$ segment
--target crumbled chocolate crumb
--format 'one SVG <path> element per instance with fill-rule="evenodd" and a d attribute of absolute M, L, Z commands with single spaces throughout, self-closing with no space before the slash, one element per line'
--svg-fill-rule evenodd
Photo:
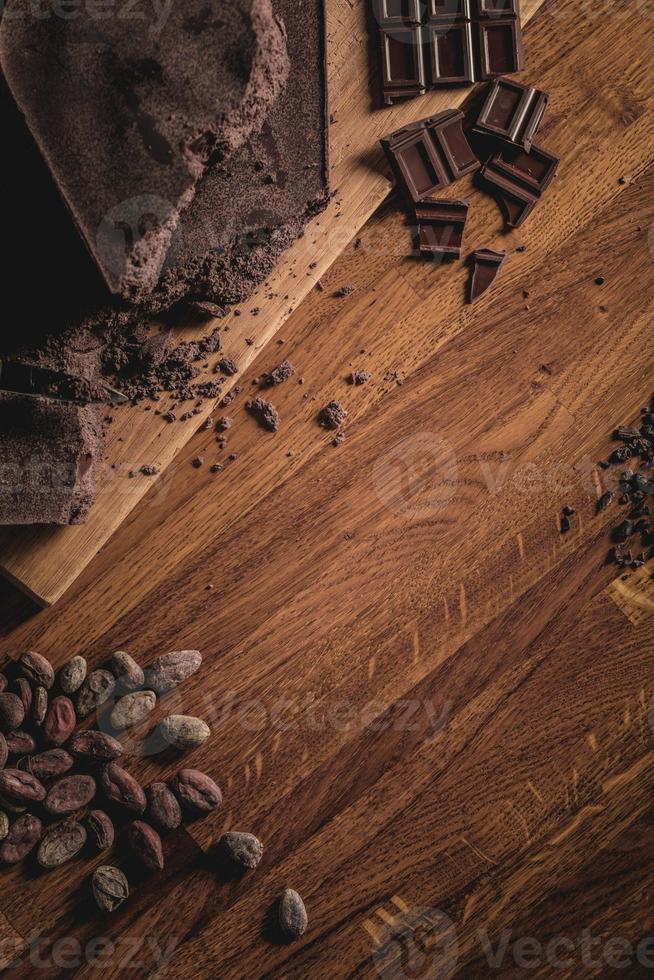
<path fill-rule="evenodd" d="M 208 416 L 204 421 L 200 427 L 200 431 L 207 430 L 211 429 L 213 425 L 213 421 L 211 416 Z"/>
<path fill-rule="evenodd" d="M 215 463 L 211 465 L 210 470 L 211 473 L 217 473 L 223 470 L 223 465 L 219 463 Z"/>
<path fill-rule="evenodd" d="M 342 405 L 338 401 L 332 400 L 324 407 L 320 411 L 318 415 L 318 422 L 321 427 L 328 429 L 335 430 L 339 428 L 347 417 L 348 413 Z"/>
<path fill-rule="evenodd" d="M 216 423 L 216 430 L 220 432 L 228 430 L 232 426 L 233 422 L 233 418 L 226 416 L 221 416 Z"/>
<path fill-rule="evenodd" d="M 204 464 L 204 458 L 200 456 L 196 456 L 192 461 L 192 465 L 196 468 L 201 468 Z"/>
<path fill-rule="evenodd" d="M 260 382 L 261 386 L 276 386 L 286 381 L 295 374 L 295 368 L 287 359 L 282 362 L 270 372 L 264 375 Z"/>
<path fill-rule="evenodd" d="M 573 516 L 576 512 L 575 508 L 573 506 L 569 505 L 565 505 L 563 508 L 563 515 L 566 516 Z"/>
<path fill-rule="evenodd" d="M 564 515 L 560 521 L 560 529 L 561 533 L 567 533 L 570 529 L 571 524 L 570 523 L 569 517 Z"/>
<path fill-rule="evenodd" d="M 337 434 L 332 441 L 332 446 L 336 447 L 340 446 L 346 439 L 345 433 L 341 431 L 337 433 Z"/>
<path fill-rule="evenodd" d="M 334 295 L 339 298 L 343 298 L 351 294 L 355 291 L 355 286 L 351 284 L 348 284 L 341 287 L 336 291 Z"/>
<path fill-rule="evenodd" d="M 228 459 L 230 461 L 236 461 L 238 458 L 238 454 L 234 452 L 233 452 L 229 454 Z"/>
<path fill-rule="evenodd" d="M 605 278 L 602 276 L 597 276 L 595 280 L 595 284 L 598 285 L 604 285 L 605 283 Z"/>
<path fill-rule="evenodd" d="M 605 491 L 602 495 L 598 500 L 596 506 L 596 511 L 599 513 L 607 508 L 614 498 L 614 493 L 611 491 Z"/>
<path fill-rule="evenodd" d="M 160 474 L 160 469 L 157 465 L 147 464 L 140 467 L 140 473 L 146 476 L 154 476 Z"/>
<path fill-rule="evenodd" d="M 236 363 L 233 358 L 229 357 L 223 357 L 219 362 L 218 367 L 223 373 L 231 376 L 238 372 L 238 367 Z"/>
<path fill-rule="evenodd" d="M 362 385 L 372 378 L 371 373 L 364 371 L 356 370 L 350 374 L 348 379 L 350 384 L 357 386 Z"/>
<path fill-rule="evenodd" d="M 251 399 L 246 402 L 246 408 L 249 413 L 255 417 L 261 426 L 269 431 L 276 431 L 279 429 L 280 421 L 279 413 L 272 403 L 261 398 Z"/>

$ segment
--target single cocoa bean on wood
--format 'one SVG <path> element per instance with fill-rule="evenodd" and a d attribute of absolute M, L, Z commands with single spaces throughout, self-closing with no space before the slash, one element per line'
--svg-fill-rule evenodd
<path fill-rule="evenodd" d="M 22 730 L 18 730 L 7 734 L 6 738 L 6 742 L 9 753 L 15 755 L 25 755 L 34 752 L 36 747 L 36 743 L 32 735 L 27 732 Z"/>
<path fill-rule="evenodd" d="M 279 901 L 278 914 L 279 925 L 284 935 L 291 939 L 299 938 L 306 931 L 308 924 L 308 917 L 304 903 L 297 891 L 287 888 L 283 893 Z"/>
<path fill-rule="evenodd" d="M 65 696 L 57 696 L 50 703 L 43 727 L 43 734 L 46 744 L 54 747 L 58 747 L 68 740 L 74 729 L 77 721 L 75 709 L 71 700 Z"/>
<path fill-rule="evenodd" d="M 46 658 L 35 652 L 30 651 L 23 654 L 18 663 L 19 671 L 31 682 L 44 687 L 49 690 L 53 686 L 55 677 L 53 668 L 51 664 Z"/>
<path fill-rule="evenodd" d="M 170 715 L 163 719 L 158 728 L 158 733 L 165 742 L 181 750 L 188 750 L 199 746 L 210 736 L 209 726 L 201 719 L 189 716 L 177 715 Z"/>
<path fill-rule="evenodd" d="M 92 672 L 88 675 L 77 693 L 76 707 L 79 717 L 83 719 L 99 706 L 109 699 L 115 689 L 115 678 L 109 671 L 100 669 Z"/>
<path fill-rule="evenodd" d="M 0 731 L 5 734 L 11 731 L 18 729 L 23 723 L 25 715 L 23 704 L 21 700 L 16 694 L 9 692 L 4 692 L 0 694 Z"/>
<path fill-rule="evenodd" d="M 172 830 L 180 826 L 182 818 L 180 804 L 170 788 L 163 782 L 155 782 L 150 785 L 147 791 L 148 803 L 148 814 L 151 820 L 163 829 Z"/>
<path fill-rule="evenodd" d="M 222 835 L 218 843 L 218 853 L 221 858 L 229 863 L 242 869 L 253 869 L 257 867 L 263 855 L 263 845 L 252 833 L 231 831 Z"/>
<path fill-rule="evenodd" d="M 43 868 L 53 868 L 61 865 L 74 857 L 83 847 L 87 838 L 87 831 L 79 822 L 68 820 L 47 831 L 42 839 L 37 852 L 37 861 Z"/>
<path fill-rule="evenodd" d="M 163 695 L 174 688 L 197 671 L 202 661 L 202 656 L 199 651 L 186 650 L 170 652 L 156 658 L 145 672 L 145 682 L 147 687 L 153 690 L 159 695 Z"/>
<path fill-rule="evenodd" d="M 110 716 L 110 724 L 117 731 L 122 731 L 140 723 L 148 716 L 155 707 L 157 698 L 153 691 L 145 690 L 127 694 L 119 699 L 113 709 Z"/>
<path fill-rule="evenodd" d="M 31 710 L 31 717 L 34 724 L 39 728 L 43 723 L 47 714 L 48 702 L 48 692 L 43 686 L 37 685 L 34 690 L 33 694 Z"/>
<path fill-rule="evenodd" d="M 22 677 L 17 677 L 12 685 L 13 691 L 19 698 L 23 705 L 24 715 L 26 718 L 29 714 L 33 698 L 32 689 L 26 678 Z"/>
<path fill-rule="evenodd" d="M 75 774 L 64 777 L 53 784 L 47 794 L 44 805 L 47 812 L 54 816 L 65 816 L 71 814 L 87 805 L 94 798 L 96 791 L 96 783 L 92 776 L 82 774 Z"/>
<path fill-rule="evenodd" d="M 125 807 L 133 812 L 140 814 L 144 812 L 146 805 L 145 793 L 139 783 L 125 770 L 112 761 L 102 771 L 101 781 L 104 792 L 108 799 Z"/>
<path fill-rule="evenodd" d="M 5 769 L 0 772 L 0 795 L 10 802 L 22 806 L 34 802 L 39 802 L 45 799 L 46 793 L 45 788 L 39 780 L 29 773 L 16 769 Z"/>
<path fill-rule="evenodd" d="M 128 835 L 130 846 L 133 852 L 146 867 L 151 870 L 162 870 L 164 866 L 164 859 L 161 839 L 158 833 L 148 824 L 143 821 L 137 820 L 130 825 Z"/>
<path fill-rule="evenodd" d="M 200 771 L 192 769 L 184 769 L 179 771 L 172 781 L 171 788 L 181 803 L 191 809 L 201 812 L 208 812 L 219 806 L 222 802 L 222 793 L 218 785 L 208 776 Z"/>
<path fill-rule="evenodd" d="M 0 769 L 3 769 L 6 764 L 8 756 L 8 748 L 6 740 L 4 735 L 0 732 Z"/>
<path fill-rule="evenodd" d="M 58 778 L 69 772 L 74 763 L 73 757 L 65 750 L 61 748 L 56 748 L 21 759 L 19 763 L 20 768 L 30 773 L 41 781 Z"/>
<path fill-rule="evenodd" d="M 110 866 L 100 866 L 94 873 L 92 879 L 92 889 L 95 900 L 99 908 L 104 912 L 112 913 L 129 897 L 129 887 L 126 877 L 118 868 Z"/>
<path fill-rule="evenodd" d="M 90 842 L 97 851 L 101 851 L 110 848 L 113 844 L 115 836 L 115 832 L 113 823 L 107 814 L 101 810 L 96 809 L 90 811 L 86 818 Z"/>
<path fill-rule="evenodd" d="M 81 656 L 75 656 L 63 666 L 59 675 L 59 683 L 62 690 L 65 694 L 72 694 L 78 691 L 87 676 L 87 661 Z"/>
<path fill-rule="evenodd" d="M 144 671 L 134 659 L 134 658 L 124 651 L 116 651 L 111 658 L 111 669 L 116 678 L 116 687 L 118 692 L 122 693 L 126 693 L 138 691 L 144 687 Z"/>
<path fill-rule="evenodd" d="M 9 832 L 10 823 L 7 815 L 4 811 L 0 811 L 0 840 L 4 840 L 7 836 Z"/>
<path fill-rule="evenodd" d="M 41 837 L 42 833 L 42 824 L 38 818 L 30 814 L 25 814 L 17 819 L 11 826 L 8 834 L 0 846 L 0 861 L 6 864 L 15 864 L 21 861 L 34 847 Z"/>
<path fill-rule="evenodd" d="M 74 733 L 69 740 L 67 747 L 72 754 L 80 758 L 100 762 L 108 762 L 114 760 L 123 754 L 123 747 L 119 741 L 106 733 L 95 730 L 87 730 Z"/>

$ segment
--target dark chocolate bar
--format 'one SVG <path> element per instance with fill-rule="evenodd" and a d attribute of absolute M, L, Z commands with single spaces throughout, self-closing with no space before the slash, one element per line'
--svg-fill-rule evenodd
<path fill-rule="evenodd" d="M 492 188 L 505 215 L 507 225 L 513 229 L 520 226 L 536 206 L 542 194 L 555 176 L 559 158 L 542 147 L 533 144 L 529 152 L 519 147 L 508 145 L 504 146 L 489 159 L 481 171 L 481 176 Z"/>
<path fill-rule="evenodd" d="M 460 258 L 463 234 L 469 206 L 468 202 L 460 200 L 437 200 L 429 199 L 416 204 L 415 213 L 418 225 L 418 247 L 421 254 L 446 258 Z"/>
<path fill-rule="evenodd" d="M 505 78 L 498 78 L 490 86 L 483 106 L 473 129 L 475 133 L 520 146 L 529 151 L 540 124 L 548 102 L 548 96 L 543 92 Z"/>
<path fill-rule="evenodd" d="M 456 110 L 448 110 L 396 131 L 380 142 L 397 178 L 414 204 L 432 195 L 462 176 L 479 168 L 480 162 L 472 150 L 463 131 L 463 112 Z"/>
<path fill-rule="evenodd" d="M 470 286 L 470 303 L 474 303 L 491 286 L 498 274 L 506 258 L 506 251 L 499 252 L 488 249 L 479 249 L 472 254 L 473 268 Z"/>
<path fill-rule="evenodd" d="M 378 24 L 381 50 L 383 100 L 388 106 L 398 99 L 425 93 L 427 89 L 449 85 L 469 84 L 522 70 L 523 53 L 518 0 L 372 0 L 374 13 Z"/>

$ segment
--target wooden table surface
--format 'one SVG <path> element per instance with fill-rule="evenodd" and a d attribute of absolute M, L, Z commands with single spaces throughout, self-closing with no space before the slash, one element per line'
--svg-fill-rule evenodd
<path fill-rule="evenodd" d="M 245 378 L 244 388 L 285 356 L 297 367 L 296 377 L 272 393 L 283 420 L 279 434 L 262 432 L 237 400 L 224 452 L 208 430 L 197 435 L 56 607 L 40 613 L 3 585 L 0 643 L 6 658 L 34 648 L 60 664 L 77 652 L 97 666 L 115 649 L 127 649 L 145 664 L 166 649 L 197 648 L 206 656 L 203 669 L 179 691 L 174 707 L 209 719 L 214 735 L 184 763 L 211 772 L 225 788 L 223 808 L 165 839 L 166 871 L 134 878 L 130 902 L 104 921 L 88 903 L 88 875 L 107 858 L 84 858 L 41 876 L 29 866 L 4 869 L 0 903 L 0 956 L 24 960 L 11 976 L 298 977 L 432 977 L 523 976 L 600 976 L 629 962 L 619 975 L 652 975 L 654 911 L 654 595 L 650 567 L 621 579 L 606 562 L 613 511 L 594 516 L 605 474 L 594 465 L 608 454 L 614 425 L 635 420 L 654 390 L 654 172 L 654 49 L 650 15 L 635 1 L 607 8 L 589 4 L 546 4 L 526 31 L 529 77 L 552 95 L 540 142 L 561 154 L 560 175 L 524 228 L 504 237 L 495 203 L 466 183 L 450 190 L 472 202 L 465 247 L 505 247 L 510 254 L 494 289 L 474 307 L 463 305 L 468 272 L 463 263 L 440 267 L 410 257 L 411 233 L 394 198 L 372 219 L 286 326 Z M 243 880 L 224 880 L 211 855 L 211 843 L 227 828 L 253 831 L 266 843 L 263 863 Z M 277 943 L 270 922 L 274 899 L 288 885 L 304 895 L 311 923 L 305 937 L 290 946 Z M 319 408 L 334 397 L 347 407 L 346 441 L 336 449 L 314 419 Z M 128 768 L 145 783 L 174 774 L 180 761 L 135 753 Z M 558 533 L 562 505 L 576 507 L 569 534 Z M 364 386 L 346 384 L 352 368 L 372 372 Z M 238 457 L 214 475 L 209 465 L 232 452 Z M 339 300 L 334 291 L 351 282 L 356 292 Z"/>

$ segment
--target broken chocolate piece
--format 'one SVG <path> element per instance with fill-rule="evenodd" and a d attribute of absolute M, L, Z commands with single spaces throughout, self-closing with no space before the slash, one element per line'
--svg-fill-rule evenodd
<path fill-rule="evenodd" d="M 427 199 L 417 204 L 415 210 L 418 227 L 418 246 L 421 254 L 444 257 L 460 258 L 463 233 L 469 206 L 468 202 L 459 200 L 445 200 Z"/>
<path fill-rule="evenodd" d="M 474 303 L 491 286 L 498 274 L 500 269 L 506 258 L 507 252 L 499 252 L 488 249 L 480 249 L 473 252 L 473 270 L 470 287 L 470 303 Z"/>
<path fill-rule="evenodd" d="M 0 524 L 54 524 L 61 525 L 83 523 L 96 496 L 96 472 L 104 447 L 101 426 L 101 411 L 96 405 L 78 405 L 72 402 L 31 395 L 24 395 L 0 391 Z"/>
<path fill-rule="evenodd" d="M 536 89 L 505 78 L 498 78 L 491 85 L 477 120 L 473 128 L 473 132 L 523 147 L 528 152 L 531 148 L 534 137 L 539 127 L 548 102 L 548 96 L 543 92 Z"/>
<path fill-rule="evenodd" d="M 530 152 L 507 144 L 490 158 L 482 169 L 481 176 L 493 190 L 505 215 L 507 225 L 513 229 L 520 226 L 538 203 L 543 192 L 550 184 L 556 173 L 559 158 L 543 148 L 533 143 Z"/>
<path fill-rule="evenodd" d="M 463 129 L 463 113 L 457 110 L 448 110 L 398 130 L 381 140 L 381 144 L 399 182 L 413 203 L 416 204 L 466 174 L 479 169 L 480 163 L 468 142 Z"/>
<path fill-rule="evenodd" d="M 318 415 L 318 421 L 319 425 L 326 429 L 335 430 L 339 428 L 345 420 L 348 414 L 344 407 L 337 400 L 333 400 L 322 408 Z"/>
<path fill-rule="evenodd" d="M 261 386 L 276 386 L 284 382 L 293 376 L 295 372 L 295 368 L 288 360 L 284 360 L 275 368 L 264 376 L 261 382 Z"/>

